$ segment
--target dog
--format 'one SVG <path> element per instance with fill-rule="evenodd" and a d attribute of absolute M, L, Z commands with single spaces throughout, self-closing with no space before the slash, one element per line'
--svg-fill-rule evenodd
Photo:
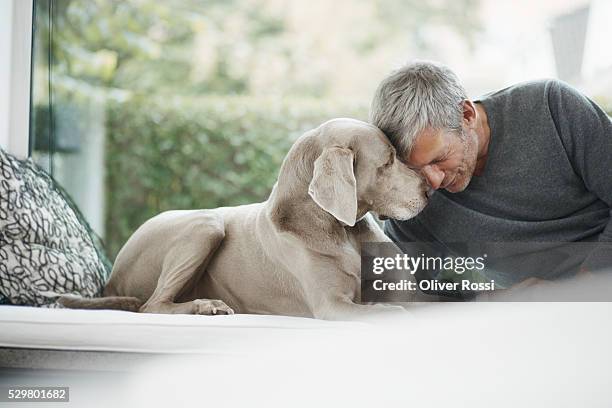
<path fill-rule="evenodd" d="M 60 298 L 59 303 L 70 308 L 96 308 L 129 310 L 150 313 L 217 315 L 239 313 L 288 315 L 328 319 L 344 319 L 364 314 L 399 310 L 399 306 L 358 303 L 360 288 L 360 242 L 391 242 L 378 225 L 370 212 L 382 217 L 404 220 L 416 216 L 427 203 L 427 186 L 424 179 L 397 159 L 395 149 L 379 129 L 362 121 L 341 118 L 328 121 L 298 138 L 283 161 L 277 181 L 268 199 L 261 203 L 212 209 L 168 211 L 151 218 L 136 230 L 119 252 L 101 298 L 86 299 L 68 295 Z"/>

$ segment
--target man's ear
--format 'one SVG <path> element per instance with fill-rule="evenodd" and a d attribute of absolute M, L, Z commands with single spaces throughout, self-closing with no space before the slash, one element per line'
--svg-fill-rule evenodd
<path fill-rule="evenodd" d="M 357 202 L 356 181 L 353 166 L 354 154 L 349 148 L 331 147 L 325 149 L 319 157 L 314 162 L 313 176 L 308 189 L 308 193 L 318 206 L 335 217 L 338 220 L 349 226 L 354 226 L 356 221 L 357 211 Z"/>
<path fill-rule="evenodd" d="M 467 99 L 462 102 L 463 116 L 463 121 L 469 128 L 473 128 L 476 123 L 476 108 L 474 103 Z"/>

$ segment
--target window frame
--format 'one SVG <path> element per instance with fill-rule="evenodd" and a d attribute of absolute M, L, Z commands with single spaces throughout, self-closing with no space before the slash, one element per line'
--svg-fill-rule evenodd
<path fill-rule="evenodd" d="M 0 71 L 0 131 L 0 146 L 16 156 L 24 158 L 30 155 L 30 117 L 32 54 L 32 40 L 34 0 L 9 0 L 3 2 L 0 11 L 0 35 L 3 39 L 0 48 L 0 60 L 8 61 Z"/>

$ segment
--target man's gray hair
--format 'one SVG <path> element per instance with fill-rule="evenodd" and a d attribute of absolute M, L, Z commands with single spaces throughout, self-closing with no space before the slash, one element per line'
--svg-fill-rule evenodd
<path fill-rule="evenodd" d="M 384 132 L 398 151 L 399 157 L 405 157 L 409 154 L 416 136 L 423 130 L 430 127 L 436 129 L 446 129 L 461 132 L 461 126 L 463 114 L 463 107 L 462 102 L 467 99 L 467 95 L 457 76 L 448 68 L 437 63 L 426 61 L 417 61 L 408 64 L 393 72 L 381 82 L 375 93 L 370 110 L 370 121 Z"/>

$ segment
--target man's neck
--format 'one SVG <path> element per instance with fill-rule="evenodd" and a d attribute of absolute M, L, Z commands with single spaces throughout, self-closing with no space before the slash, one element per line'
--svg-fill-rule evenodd
<path fill-rule="evenodd" d="M 475 131 L 478 138 L 478 146 L 477 161 L 474 173 L 476 175 L 480 175 L 483 171 L 485 167 L 487 159 L 489 143 L 491 135 L 486 112 L 482 104 L 480 103 L 475 103 L 475 108 L 477 112 L 477 124 L 475 128 Z"/>

